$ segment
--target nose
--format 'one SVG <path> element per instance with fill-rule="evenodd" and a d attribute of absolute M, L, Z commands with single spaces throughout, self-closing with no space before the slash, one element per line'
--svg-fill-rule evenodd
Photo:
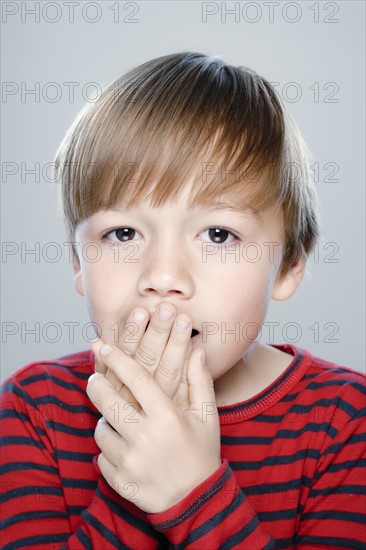
<path fill-rule="evenodd" d="M 192 265 L 190 265 L 187 255 L 178 243 L 173 244 L 171 240 L 168 242 L 154 247 L 147 256 L 138 260 L 142 262 L 142 269 L 138 281 L 138 292 L 143 295 L 156 294 L 162 297 L 173 295 L 179 295 L 183 298 L 188 298 L 192 296 L 194 289 L 194 284 L 192 276 Z"/>

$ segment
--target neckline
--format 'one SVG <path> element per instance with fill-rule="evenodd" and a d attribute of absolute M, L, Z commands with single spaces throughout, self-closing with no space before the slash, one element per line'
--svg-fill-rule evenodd
<path fill-rule="evenodd" d="M 312 362 L 312 355 L 307 351 L 290 344 L 269 344 L 273 347 L 294 356 L 292 361 L 279 377 L 263 390 L 251 398 L 244 401 L 229 405 L 217 407 L 220 424 L 230 424 L 240 422 L 254 417 L 263 412 L 284 397 L 296 384 L 302 377 Z"/>

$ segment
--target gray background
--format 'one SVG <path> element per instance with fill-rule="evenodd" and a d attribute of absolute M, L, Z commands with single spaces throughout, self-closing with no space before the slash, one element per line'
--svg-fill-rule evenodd
<path fill-rule="evenodd" d="M 94 333 L 86 328 L 89 320 L 84 301 L 74 290 L 71 266 L 59 204 L 57 183 L 48 182 L 43 167 L 50 162 L 67 128 L 86 101 L 91 101 L 95 83 L 103 88 L 125 71 L 154 57 L 187 50 L 222 56 L 228 63 L 249 66 L 278 86 L 285 104 L 297 121 L 319 167 L 318 191 L 324 231 L 316 253 L 311 256 L 306 277 L 297 294 L 287 302 L 272 302 L 266 321 L 275 323 L 273 338 L 265 326 L 262 338 L 268 342 L 292 342 L 318 356 L 364 371 L 364 161 L 364 5 L 363 1 L 331 2 L 248 2 L 241 2 L 238 16 L 226 14 L 222 2 L 120 2 L 116 13 L 117 2 L 81 2 L 74 9 L 74 22 L 70 21 L 69 8 L 62 2 L 42 2 L 38 22 L 28 10 L 34 10 L 36 2 L 2 2 L 2 80 L 6 93 L 2 98 L 2 140 L 1 225 L 3 246 L 1 310 L 2 342 L 1 362 L 3 379 L 30 361 L 54 358 L 86 349 Z M 39 162 L 40 177 L 24 172 Z M 40 254 L 22 256 L 21 252 L 37 248 Z M 40 91 L 36 96 L 24 93 L 38 86 Z M 72 98 L 68 82 L 77 82 Z M 58 243 L 60 256 L 57 260 L 56 248 L 47 244 Z M 218 12 L 203 18 L 206 9 Z M 235 8 L 235 2 L 227 2 L 226 9 Z M 14 255 L 5 254 L 13 246 Z M 70 323 L 75 323 L 73 336 Z"/>

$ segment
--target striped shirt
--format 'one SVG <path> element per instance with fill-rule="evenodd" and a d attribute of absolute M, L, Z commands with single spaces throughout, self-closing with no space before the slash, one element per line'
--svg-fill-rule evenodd
<path fill-rule="evenodd" d="M 294 357 L 284 373 L 260 394 L 242 403 L 219 407 L 222 465 L 182 500 L 167 510 L 157 513 L 146 513 L 138 508 L 138 492 L 132 482 L 130 495 L 134 502 L 122 498 L 109 486 L 98 469 L 96 458 L 100 451 L 94 440 L 94 430 L 100 414 L 86 395 L 87 379 L 94 371 L 94 354 L 89 350 L 50 361 L 33 362 L 18 371 L 3 384 L 2 401 L 1 484 L 2 519 L 1 526 L 1 549 L 6 550 L 18 548 L 46 550 L 77 549 L 109 550 L 118 549 L 150 550 L 160 548 L 212 550 L 217 549 L 263 550 L 272 548 L 306 550 L 321 549 L 366 548 L 365 451 L 365 375 L 312 356 L 309 352 L 291 345 L 275 345 Z"/>

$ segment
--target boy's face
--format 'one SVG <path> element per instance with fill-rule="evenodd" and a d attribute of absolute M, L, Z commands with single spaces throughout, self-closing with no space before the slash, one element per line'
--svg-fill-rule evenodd
<path fill-rule="evenodd" d="M 152 208 L 146 201 L 126 210 L 121 203 L 112 209 L 100 211 L 77 225 L 75 236 L 80 262 L 74 261 L 75 284 L 77 291 L 86 298 L 91 320 L 99 324 L 103 341 L 115 344 L 127 318 L 134 308 L 143 307 L 151 314 L 161 302 L 170 301 L 178 311 L 189 314 L 199 334 L 192 339 L 192 347 L 205 347 L 207 364 L 215 381 L 241 360 L 253 343 L 264 320 L 270 298 L 285 299 L 292 295 L 301 281 L 304 269 L 294 266 L 282 280 L 277 279 L 284 243 L 283 211 L 273 206 L 257 216 L 252 211 L 240 212 L 213 206 L 197 207 L 191 210 L 186 207 L 191 185 L 187 185 L 174 203 L 168 203 L 159 208 Z M 222 195 L 220 199 L 223 203 L 227 197 Z"/>

